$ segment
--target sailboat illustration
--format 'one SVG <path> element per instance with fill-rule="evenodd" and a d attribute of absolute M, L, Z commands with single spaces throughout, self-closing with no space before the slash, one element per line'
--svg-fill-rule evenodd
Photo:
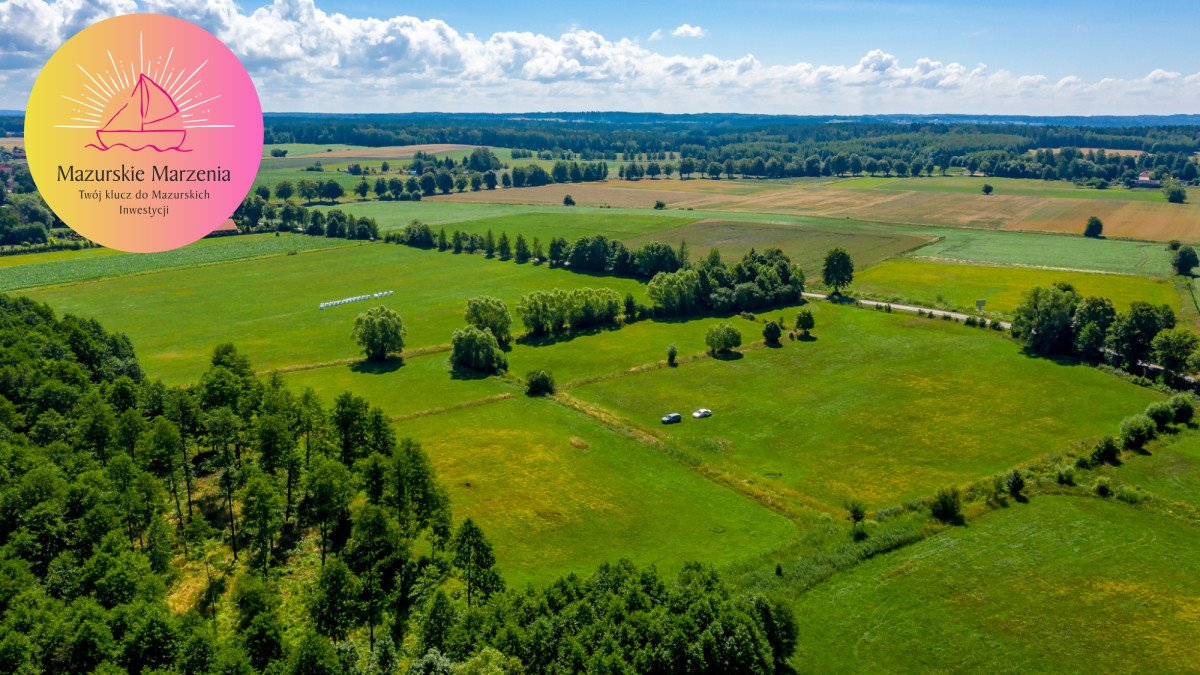
<path fill-rule="evenodd" d="M 145 74 L 141 73 L 128 101 L 96 132 L 99 143 L 98 149 L 105 151 L 117 146 L 124 146 L 137 152 L 148 147 L 160 152 L 169 150 L 186 151 L 181 148 L 187 133 L 180 117 L 180 111 L 174 100 L 164 89 Z"/>

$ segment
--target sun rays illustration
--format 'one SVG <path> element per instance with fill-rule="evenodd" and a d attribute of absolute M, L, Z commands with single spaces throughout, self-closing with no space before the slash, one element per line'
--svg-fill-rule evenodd
<path fill-rule="evenodd" d="M 221 94 L 209 95 L 202 85 L 203 80 L 200 76 L 208 61 L 195 65 L 173 64 L 174 47 L 165 54 L 146 58 L 142 34 L 139 33 L 137 59 L 118 59 L 107 49 L 107 62 L 89 69 L 77 63 L 77 67 L 84 76 L 80 81 L 81 89 L 76 96 L 62 95 L 63 99 L 74 105 L 69 111 L 69 119 L 54 128 L 95 130 L 96 142 L 87 144 L 88 148 L 105 151 L 118 147 L 139 151 L 149 148 L 159 152 L 175 151 L 188 152 L 183 146 L 191 129 L 208 128 L 233 128 L 230 124 L 212 123 L 214 103 L 221 98 Z"/>

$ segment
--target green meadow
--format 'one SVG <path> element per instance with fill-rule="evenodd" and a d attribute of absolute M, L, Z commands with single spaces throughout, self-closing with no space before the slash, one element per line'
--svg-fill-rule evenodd
<path fill-rule="evenodd" d="M 1200 547 L 1188 544 L 1196 539 L 1195 525 L 1118 503 L 1089 497 L 1035 496 L 1030 502 L 987 513 L 963 528 L 953 528 L 896 552 L 875 557 L 807 592 L 794 605 L 804 627 L 794 662 L 813 672 L 1191 672 L 1200 661 L 1200 643 L 1188 636 L 1200 635 Z"/>
<path fill-rule="evenodd" d="M 370 306 L 385 305 L 403 315 L 408 331 L 407 348 L 416 349 L 448 344 L 452 331 L 462 326 L 466 300 L 480 294 L 496 295 L 514 307 L 519 298 L 530 291 L 549 288 L 607 287 L 645 299 L 641 284 L 634 280 L 574 274 L 566 271 L 485 259 L 481 256 L 422 251 L 399 245 L 369 244 L 306 253 L 107 279 L 75 287 L 52 287 L 31 292 L 30 296 L 50 303 L 58 310 L 96 318 L 113 330 L 124 331 L 132 338 L 147 373 L 173 383 L 195 379 L 205 367 L 213 345 L 233 339 L 260 369 L 294 368 L 332 361 L 350 361 L 362 356 L 349 336 L 355 317 Z M 387 290 L 396 291 L 393 296 L 319 310 L 319 303 Z M 297 236 L 296 241 L 326 242 L 330 240 Z"/>
<path fill-rule="evenodd" d="M 1109 298 L 1118 309 L 1126 309 L 1131 301 L 1139 300 L 1156 304 L 1166 304 L 1179 312 L 1182 300 L 1169 279 L 1144 276 L 1103 274 L 1006 266 L 1007 267 L 958 264 L 901 257 L 888 260 L 857 275 L 853 290 L 875 297 L 931 306 L 939 306 L 974 311 L 976 300 L 986 300 L 985 311 L 1008 314 L 1018 305 L 1027 290 L 1035 286 L 1048 286 L 1058 282 L 1070 283 L 1083 295 Z"/>
<path fill-rule="evenodd" d="M 150 254 L 130 254 L 99 248 L 41 254 L 17 255 L 0 258 L 0 291 L 83 282 L 106 278 L 127 277 L 154 272 L 224 263 L 241 260 L 288 255 L 311 251 L 360 245 L 360 242 L 292 234 L 254 234 L 203 239 L 177 250 Z"/>
<path fill-rule="evenodd" d="M 1076 442 L 1114 432 L 1121 419 L 1142 409 L 1158 395 L 1086 366 L 1061 365 L 1024 355 L 1017 344 L 1001 335 L 948 322 L 819 303 L 813 341 L 784 341 L 782 347 L 749 350 L 734 359 L 710 359 L 584 384 L 571 393 L 618 414 L 633 427 L 661 432 L 711 463 L 730 468 L 748 480 L 775 484 L 814 498 L 835 510 L 846 499 L 861 499 L 872 507 L 883 507 L 926 496 L 946 485 L 961 485 L 1064 448 Z M 674 411 L 687 414 L 701 406 L 713 409 L 713 417 L 661 428 L 658 417 Z M 746 342 L 760 340 L 761 323 L 734 319 Z M 794 317 L 794 310 L 769 313 Z"/>
<path fill-rule="evenodd" d="M 744 556 L 765 553 L 788 539 L 796 529 L 789 521 L 745 497 L 713 483 L 659 451 L 618 434 L 583 415 L 550 402 L 518 395 L 512 399 L 399 422 L 398 433 L 420 440 L 434 462 L 441 480 L 450 488 L 456 516 L 477 518 L 495 545 L 499 563 L 512 584 L 521 587 L 526 581 L 549 581 L 560 574 L 592 570 L 599 562 L 619 556 L 671 570 L 686 561 L 701 559 L 720 567 Z"/>

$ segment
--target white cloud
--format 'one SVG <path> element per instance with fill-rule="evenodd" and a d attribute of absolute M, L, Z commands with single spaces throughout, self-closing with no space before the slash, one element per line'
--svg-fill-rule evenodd
<path fill-rule="evenodd" d="M 707 34 L 706 30 L 698 26 L 694 26 L 688 23 L 684 23 L 673 30 L 672 35 L 676 37 L 696 38 L 703 37 Z"/>
<path fill-rule="evenodd" d="M 669 54 L 640 45 L 637 40 L 613 38 L 576 28 L 556 37 L 526 32 L 499 32 L 482 38 L 460 32 L 443 21 L 405 16 L 361 19 L 324 11 L 311 0 L 281 0 L 248 10 L 229 0 L 0 0 L 0 108 L 23 108 L 38 68 L 61 42 L 85 26 L 107 16 L 134 11 L 153 11 L 183 16 L 205 27 L 230 45 L 254 76 L 267 111 L 375 112 L 432 110 L 493 112 L 614 109 L 677 112 L 719 111 L 808 114 L 911 113 L 1107 114 L 1188 112 L 1200 109 L 1200 74 L 1157 69 L 1140 78 L 1087 80 L 1071 76 L 1057 79 L 923 58 L 909 64 L 881 49 L 872 50 L 853 64 L 764 64 L 750 53 L 734 59 Z M 703 29 L 685 24 L 671 33 L 699 32 Z M 663 37 L 661 29 L 650 35 L 651 41 Z"/>
<path fill-rule="evenodd" d="M 650 34 L 649 39 L 651 41 L 657 41 L 663 39 L 663 33 L 662 29 L 656 29 Z"/>

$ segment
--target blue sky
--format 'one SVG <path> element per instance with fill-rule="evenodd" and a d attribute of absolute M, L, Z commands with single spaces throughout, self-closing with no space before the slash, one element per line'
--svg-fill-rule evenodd
<path fill-rule="evenodd" d="M 842 1 L 800 2 L 767 1 L 609 2 L 569 3 L 506 0 L 502 2 L 400 3 L 372 0 L 329 0 L 320 6 L 358 17 L 408 13 L 425 18 L 441 18 L 458 30 L 484 36 L 500 31 L 529 31 L 553 36 L 578 28 L 597 31 L 610 38 L 647 38 L 655 29 L 671 29 L 686 22 L 708 30 L 704 39 L 665 38 L 661 47 L 697 57 L 706 53 L 733 59 L 750 52 L 766 63 L 852 63 L 871 49 L 882 49 L 908 62 L 924 56 L 971 65 L 982 62 L 996 68 L 1059 77 L 1074 75 L 1092 79 L 1107 77 L 1140 77 L 1156 68 L 1194 72 L 1200 62 L 1200 2 L 1086 2 L 1057 0 L 992 2 L 930 0 L 923 2 Z"/>
<path fill-rule="evenodd" d="M 548 3 L 519 0 L 400 3 L 377 0 L 0 0 L 0 108 L 22 108 L 41 64 L 73 33 L 108 16 L 137 11 L 173 14 L 194 21 L 226 42 L 252 73 L 267 111 L 337 112 L 475 111 L 498 112 L 603 110 L 820 114 L 937 113 L 1056 115 L 1200 113 L 1200 2 L 1022 1 L 1000 3 L 936 0 L 912 3 L 853 0 L 811 2 L 733 1 Z"/>

